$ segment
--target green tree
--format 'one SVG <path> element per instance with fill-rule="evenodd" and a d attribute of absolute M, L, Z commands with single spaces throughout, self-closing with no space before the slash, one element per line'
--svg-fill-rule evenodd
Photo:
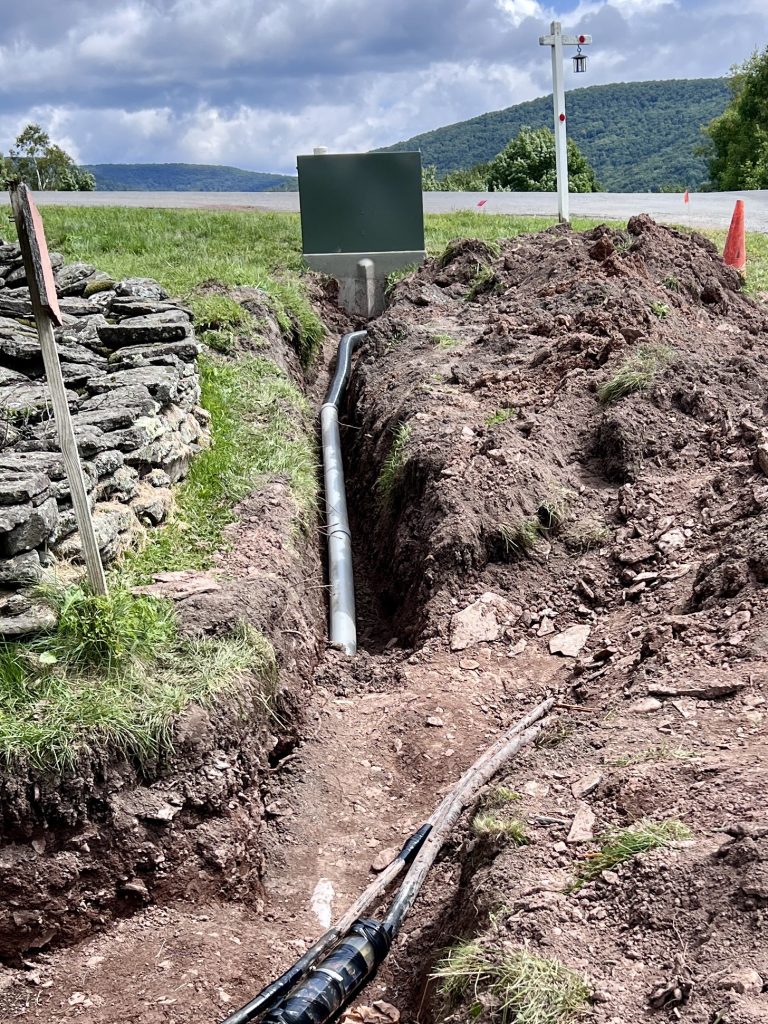
<path fill-rule="evenodd" d="M 556 178 L 555 145 L 554 133 L 548 128 L 533 129 L 524 126 L 518 134 L 488 165 L 488 190 L 493 191 L 556 191 Z M 569 139 L 567 144 L 569 192 L 595 192 L 600 190 L 594 171 L 575 143 Z"/>
<path fill-rule="evenodd" d="M 91 173 L 77 166 L 71 156 L 59 146 L 51 142 L 49 134 L 39 125 L 30 122 L 20 133 L 13 144 L 7 157 L 0 157 L 0 169 L 5 177 L 20 180 L 35 190 L 90 191 L 95 189 L 95 178 Z"/>
<path fill-rule="evenodd" d="M 710 177 L 715 188 L 728 190 L 768 188 L 768 70 L 768 46 L 761 52 L 756 52 L 744 64 L 733 67 L 729 82 L 733 96 L 724 113 L 710 122 L 706 129 L 712 144 L 712 153 L 709 164 Z"/>

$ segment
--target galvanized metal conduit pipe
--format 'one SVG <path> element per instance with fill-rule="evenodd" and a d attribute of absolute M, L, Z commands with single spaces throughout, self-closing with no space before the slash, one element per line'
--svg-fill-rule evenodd
<path fill-rule="evenodd" d="M 358 331 L 343 335 L 338 346 L 336 371 L 321 409 L 321 438 L 324 474 L 330 593 L 330 642 L 341 646 L 349 655 L 357 652 L 354 586 L 351 543 L 346 498 L 338 416 L 339 404 L 349 377 L 352 354 L 367 336 L 367 331 Z"/>

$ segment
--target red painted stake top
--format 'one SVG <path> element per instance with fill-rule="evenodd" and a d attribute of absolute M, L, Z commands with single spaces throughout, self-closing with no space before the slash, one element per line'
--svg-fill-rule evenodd
<path fill-rule="evenodd" d="M 562 112 L 559 116 L 559 120 L 563 123 L 566 119 L 566 115 L 563 113 Z"/>
<path fill-rule="evenodd" d="M 688 204 L 689 202 L 689 193 L 687 189 L 684 194 L 684 203 Z"/>
<path fill-rule="evenodd" d="M 34 267 L 35 284 L 43 307 L 55 325 L 60 326 L 62 322 L 54 278 L 43 225 L 39 212 L 26 185 L 22 183 L 18 188 L 18 193 L 21 203 L 22 228 L 28 239 Z"/>

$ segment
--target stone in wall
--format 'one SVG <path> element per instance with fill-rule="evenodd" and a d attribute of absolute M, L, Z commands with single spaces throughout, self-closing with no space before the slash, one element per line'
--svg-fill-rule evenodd
<path fill-rule="evenodd" d="M 116 281 L 87 262 L 66 265 L 61 254 L 51 253 L 64 324 L 55 331 L 59 355 L 101 553 L 106 563 L 120 555 L 147 528 L 162 523 L 172 507 L 171 485 L 184 477 L 194 456 L 208 441 L 208 414 L 199 406 L 200 390 L 195 358 L 199 352 L 190 311 L 175 303 L 155 280 L 138 278 Z M 25 589 L 60 559 L 80 561 L 82 553 L 56 429 L 19 246 L 0 240 L 0 636 L 20 637 L 51 625 L 51 614 L 31 601 Z"/>

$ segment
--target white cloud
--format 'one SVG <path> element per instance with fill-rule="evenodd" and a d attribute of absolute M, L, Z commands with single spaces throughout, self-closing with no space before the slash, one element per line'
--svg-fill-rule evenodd
<path fill-rule="evenodd" d="M 765 33 L 765 0 L 741 0 L 738 15 L 722 0 L 559 0 L 329 0 L 112 0 L 100 9 L 89 0 L 27 0 L 27 10 L 16 4 L 4 22 L 0 48 L 0 148 L 5 149 L 23 124 L 37 119 L 64 145 L 87 162 L 186 161 L 226 162 L 263 170 L 292 170 L 295 154 L 322 143 L 335 150 L 372 148 L 547 93 L 550 87 L 549 56 L 537 43 L 552 19 L 593 35 L 587 75 L 567 75 L 567 87 L 640 79 L 723 75 L 733 63 L 745 59 Z"/>

